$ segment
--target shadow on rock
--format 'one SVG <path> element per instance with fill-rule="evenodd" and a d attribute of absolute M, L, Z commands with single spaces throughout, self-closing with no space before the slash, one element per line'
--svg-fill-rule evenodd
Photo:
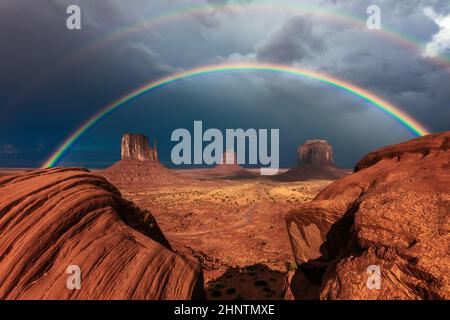
<path fill-rule="evenodd" d="M 207 295 L 207 299 L 214 300 L 257 300 L 261 299 L 278 300 L 283 299 L 287 286 L 287 273 L 274 270 L 262 264 L 256 264 L 240 268 L 231 268 L 219 277 L 208 282 L 206 290 Z"/>

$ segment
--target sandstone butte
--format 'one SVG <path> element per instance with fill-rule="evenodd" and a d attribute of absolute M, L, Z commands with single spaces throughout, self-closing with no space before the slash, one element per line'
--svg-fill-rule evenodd
<path fill-rule="evenodd" d="M 231 150 L 223 152 L 222 158 L 220 163 L 213 168 L 209 170 L 209 175 L 225 178 L 242 178 L 240 179 L 256 177 L 254 173 L 246 169 L 238 163 L 237 157 L 237 153 Z"/>
<path fill-rule="evenodd" d="M 324 140 L 307 140 L 302 146 L 298 147 L 297 154 L 297 166 L 278 176 L 276 180 L 287 181 L 296 181 L 314 179 L 319 179 L 334 180 L 346 176 L 348 172 L 335 166 L 333 159 L 333 150 L 331 144 Z"/>
<path fill-rule="evenodd" d="M 354 173 L 335 182 L 319 193 L 313 201 L 302 205 L 287 217 L 286 222 L 297 267 L 286 298 L 310 299 L 450 299 L 450 131 L 431 135 L 380 149 L 370 153 L 357 164 Z M 367 287 L 368 269 L 371 265 L 380 266 L 381 276 L 380 289 Z"/>
<path fill-rule="evenodd" d="M 194 299 L 203 297 L 203 279 L 201 268 L 173 252 L 170 245 L 162 233 L 152 215 L 146 211 L 142 211 L 132 203 L 122 198 L 118 190 L 103 178 L 93 175 L 84 169 L 68 168 L 54 168 L 27 172 L 20 174 L 0 177 L 0 299 Z M 65 271 L 70 264 L 79 266 L 82 273 L 81 290 L 69 290 L 66 285 L 68 275 Z"/>
<path fill-rule="evenodd" d="M 121 160 L 134 160 L 155 162 L 159 161 L 158 157 L 158 153 L 156 145 L 156 139 L 154 142 L 154 146 L 152 149 L 149 145 L 148 139 L 145 135 L 139 134 L 125 133 L 122 138 L 121 145 Z"/>
<path fill-rule="evenodd" d="M 159 160 L 158 153 L 155 140 L 153 149 L 149 145 L 148 139 L 145 135 L 139 134 L 124 133 L 121 142 L 121 160 L 115 163 L 110 167 L 97 172 L 103 176 L 110 182 L 119 187 L 132 184 L 134 187 L 149 186 L 147 185 L 158 186 L 167 185 L 186 182 L 186 178 L 182 177 L 165 167 Z"/>
<path fill-rule="evenodd" d="M 312 201 L 300 206 L 287 217 L 286 223 L 297 267 L 291 275 L 290 286 L 286 298 L 307 299 L 450 299 L 450 232 L 450 132 L 431 135 L 371 152 L 357 164 L 354 173 L 335 182 L 325 189 Z M 122 198 L 120 192 L 104 178 L 96 176 L 84 169 L 70 168 L 56 168 L 16 173 L 0 178 L 0 299 L 192 299 L 204 297 L 202 272 L 199 266 L 174 253 L 151 214 L 138 208 L 132 203 Z M 66 285 L 67 275 L 66 270 L 69 265 L 78 265 L 82 271 L 82 290 L 69 290 Z M 379 266 L 381 273 L 380 289 L 367 288 L 368 271 L 369 266 Z"/>

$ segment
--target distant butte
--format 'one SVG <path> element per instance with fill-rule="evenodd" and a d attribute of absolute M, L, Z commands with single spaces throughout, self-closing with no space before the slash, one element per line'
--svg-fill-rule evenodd
<path fill-rule="evenodd" d="M 104 170 L 98 172 L 110 182 L 120 187 L 126 185 L 132 185 L 136 187 L 147 186 L 158 186 L 184 182 L 188 179 L 180 176 L 178 174 L 167 168 L 160 162 L 155 139 L 153 149 L 149 145 L 148 139 L 145 135 L 137 134 L 125 133 L 122 138 L 121 145 L 121 160 L 117 162 L 110 167 Z"/>
<path fill-rule="evenodd" d="M 355 172 L 333 183 L 319 193 L 313 201 L 302 204 L 287 217 L 286 221 L 294 256 L 298 266 L 291 282 L 291 297 L 299 299 L 423 299 L 450 299 L 449 249 L 450 245 L 450 131 L 431 135 L 375 150 L 367 155 L 356 165 Z M 370 265 L 373 270 L 379 270 L 380 286 L 374 289 L 368 281 Z"/>
<path fill-rule="evenodd" d="M 231 150 L 229 150 L 223 153 L 221 164 L 220 162 L 217 166 L 210 170 L 209 175 L 216 177 L 241 179 L 244 178 L 251 178 L 255 176 L 254 173 L 246 169 L 237 163 L 237 153 Z"/>
<path fill-rule="evenodd" d="M 156 139 L 154 142 L 154 146 L 152 149 L 149 145 L 148 139 L 145 135 L 137 134 L 125 133 L 122 138 L 121 149 L 121 160 L 134 160 L 145 161 L 158 162 L 158 154 L 156 146 Z"/>
<path fill-rule="evenodd" d="M 297 167 L 294 168 L 278 176 L 277 179 L 284 181 L 294 181 L 316 179 L 331 180 L 335 180 L 345 176 L 348 172 L 335 166 L 333 160 L 333 149 L 330 143 L 325 140 L 307 140 L 303 145 L 298 148 L 297 155 L 298 153 Z"/>

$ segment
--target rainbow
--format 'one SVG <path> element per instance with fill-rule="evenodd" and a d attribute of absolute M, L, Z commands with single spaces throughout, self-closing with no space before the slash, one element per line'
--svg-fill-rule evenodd
<path fill-rule="evenodd" d="M 244 5 L 237 3 L 229 3 L 225 2 L 219 5 L 214 5 L 211 9 L 211 5 L 204 3 L 181 8 L 171 11 L 161 15 L 153 16 L 138 21 L 134 24 L 123 27 L 119 27 L 87 44 L 68 58 L 63 64 L 70 62 L 79 56 L 94 52 L 110 44 L 134 34 L 138 34 L 153 27 L 174 22 L 184 18 L 201 16 L 209 13 L 220 12 L 225 12 L 228 10 L 239 10 L 258 13 L 270 13 L 277 12 L 293 14 L 307 14 L 321 18 L 325 21 L 332 21 L 337 23 L 354 27 L 367 29 L 366 24 L 366 16 L 360 17 L 355 15 L 351 15 L 341 11 L 329 10 L 322 6 L 314 6 L 297 3 L 289 3 L 277 0 L 276 3 L 264 3 L 264 0 L 260 0 Z M 416 51 L 421 54 L 425 51 L 425 46 L 418 40 L 412 37 L 384 27 L 380 30 L 371 30 L 369 34 L 380 36 L 392 42 Z M 448 68 L 450 65 L 450 59 L 442 54 L 429 59 Z"/>
<path fill-rule="evenodd" d="M 104 107 L 90 118 L 68 137 L 52 155 L 47 160 L 43 165 L 44 168 L 55 166 L 81 137 L 90 129 L 113 113 L 115 111 L 125 106 L 130 102 L 142 96 L 147 93 L 184 79 L 205 75 L 236 71 L 257 71 L 281 73 L 295 75 L 317 80 L 322 82 L 344 90 L 367 101 L 393 118 L 417 136 L 422 136 L 429 133 L 425 127 L 397 107 L 374 94 L 350 83 L 332 76 L 317 72 L 292 67 L 283 65 L 271 64 L 250 63 L 242 64 L 224 64 L 210 65 L 192 69 L 167 76 L 158 80 L 152 81 L 123 96 Z"/>
<path fill-rule="evenodd" d="M 366 21 L 366 15 L 362 17 L 335 10 L 330 10 L 322 6 L 307 5 L 296 2 L 292 3 L 284 1 L 268 2 L 264 0 L 260 0 L 244 5 L 237 3 L 225 3 L 212 6 L 206 3 L 198 4 L 180 8 L 160 15 L 153 16 L 140 20 L 133 24 L 116 28 L 100 37 L 90 42 L 72 55 L 68 57 L 65 63 L 67 63 L 79 56 L 94 52 L 117 41 L 132 35 L 141 33 L 151 28 L 192 17 L 197 17 L 216 12 L 225 12 L 228 10 L 240 10 L 248 12 L 261 13 L 270 13 L 277 12 L 293 14 L 307 14 L 321 18 L 325 21 L 332 21 L 341 24 L 357 28 L 363 28 L 367 30 Z M 376 30 L 368 31 L 368 34 L 380 36 L 392 42 L 416 51 L 421 54 L 425 51 L 425 45 L 417 39 L 405 34 L 396 31 L 383 26 L 382 30 Z M 450 58 L 442 54 L 429 59 L 447 67 L 450 67 Z"/>
<path fill-rule="evenodd" d="M 101 49 L 109 46 L 120 40 L 132 35 L 141 33 L 154 27 L 178 21 L 185 18 L 201 16 L 210 13 L 232 10 L 239 10 L 258 13 L 273 12 L 278 12 L 290 14 L 308 14 L 315 17 L 356 28 L 366 28 L 366 16 L 362 17 L 351 15 L 341 11 L 327 9 L 321 6 L 309 6 L 298 3 L 291 3 L 279 0 L 274 3 L 258 0 L 245 5 L 233 3 L 212 6 L 205 3 L 186 6 L 161 14 L 148 17 L 128 26 L 116 28 L 81 47 L 54 64 L 46 73 L 38 76 L 18 94 L 16 98 L 0 111 L 0 115 L 9 114 L 18 110 L 17 106 L 27 97 L 38 88 L 46 84 L 54 77 L 70 66 Z M 425 46 L 420 41 L 409 36 L 384 27 L 380 30 L 368 31 L 368 35 L 374 35 L 388 40 L 423 56 Z M 450 71 L 450 58 L 442 54 L 434 57 L 423 57 L 429 62 Z"/>

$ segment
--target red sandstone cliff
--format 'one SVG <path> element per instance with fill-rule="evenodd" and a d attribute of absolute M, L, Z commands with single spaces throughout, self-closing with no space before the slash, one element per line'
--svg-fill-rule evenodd
<path fill-rule="evenodd" d="M 149 146 L 148 138 L 144 135 L 138 134 L 125 133 L 122 138 L 121 147 L 121 160 L 134 160 L 145 161 L 158 162 L 158 155 L 156 147 L 156 139 L 154 143 L 154 149 Z"/>
<path fill-rule="evenodd" d="M 450 136 L 450 132 L 431 135 L 383 148 L 370 153 L 359 162 L 353 174 L 337 181 L 325 189 L 312 201 L 301 206 L 287 218 L 287 225 L 295 258 L 299 267 L 291 283 L 292 295 L 296 298 L 347 299 L 450 299 Z M 381 271 L 381 285 L 379 289 L 367 287 L 369 266 L 378 266 Z"/>
<path fill-rule="evenodd" d="M 348 174 L 347 171 L 336 167 L 333 162 L 333 150 L 331 145 L 325 140 L 307 140 L 303 145 L 298 148 L 298 155 L 297 166 L 278 176 L 276 179 L 284 181 L 292 181 L 316 179 L 333 180 L 341 178 Z"/>
<path fill-rule="evenodd" d="M 159 161 L 158 153 L 156 147 L 156 139 L 153 148 L 149 147 L 148 139 L 145 135 L 125 133 L 122 138 L 121 149 L 121 160 L 117 162 L 110 167 L 104 170 L 98 171 L 98 174 L 102 175 L 110 182 L 119 187 L 126 186 L 139 188 L 143 186 L 148 187 L 166 185 L 177 183 L 184 183 L 189 179 L 179 176 L 178 174 L 167 168 Z"/>
<path fill-rule="evenodd" d="M 203 297 L 201 268 L 186 260 L 172 251 L 170 245 L 162 233 L 152 215 L 146 211 L 142 211 L 132 203 L 122 198 L 118 190 L 104 179 L 92 174 L 85 169 L 67 168 L 36 170 L 0 178 L 0 299 L 187 299 Z M 66 284 L 69 274 L 65 273 L 69 265 L 78 265 L 82 273 L 81 290 L 69 290 Z"/>
<path fill-rule="evenodd" d="M 238 164 L 237 160 L 237 156 L 236 152 L 228 150 L 228 151 L 224 152 L 222 158 L 221 162 L 215 167 L 209 171 L 209 175 L 213 177 L 219 178 L 232 179 L 240 179 L 256 177 L 254 173 L 246 169 L 242 166 Z"/>

